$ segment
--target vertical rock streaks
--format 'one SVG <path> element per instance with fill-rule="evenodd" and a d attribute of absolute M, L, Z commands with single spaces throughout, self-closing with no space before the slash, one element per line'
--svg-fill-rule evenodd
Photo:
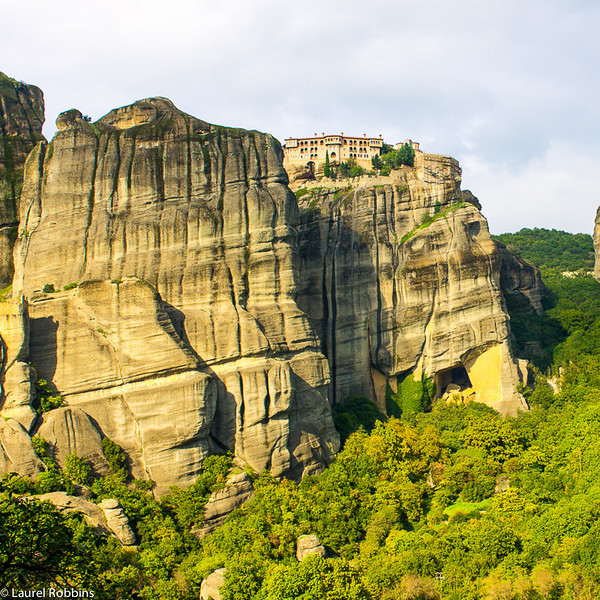
<path fill-rule="evenodd" d="M 452 158 L 420 153 L 413 168 L 406 167 L 381 180 L 362 179 L 351 189 L 321 187 L 300 196 L 300 246 L 304 251 L 303 279 L 297 302 L 326 336 L 325 351 L 331 366 L 331 396 L 337 402 L 356 394 L 372 397 L 384 409 L 387 383 L 395 390 L 397 380 L 411 374 L 419 379 L 422 373 L 435 379 L 440 396 L 462 371 L 466 382 L 474 385 L 479 399 L 506 413 L 513 413 L 527 406 L 516 390 L 520 371 L 510 353 L 508 320 L 500 287 L 500 255 L 488 233 L 487 224 L 469 195 L 460 191 L 460 168 Z M 473 359 L 493 347 L 500 347 L 493 358 Z M 321 222 L 328 222 L 329 238 L 324 237 Z M 475 369 L 477 385 L 469 380 L 469 369 Z M 482 365 L 493 366 L 484 378 Z"/>
<path fill-rule="evenodd" d="M 37 156 L 30 157 L 21 209 L 23 222 L 17 244 L 18 267 L 13 290 L 29 298 L 32 335 L 30 359 L 71 405 L 86 412 L 102 431 L 127 451 L 138 474 L 146 473 L 162 486 L 193 481 L 205 455 L 227 447 L 257 470 L 269 467 L 275 475 L 299 476 L 322 469 L 339 447 L 327 395 L 329 368 L 307 316 L 296 306 L 297 248 L 292 224 L 297 210 L 281 164 L 281 149 L 275 139 L 262 133 L 217 127 L 184 114 L 165 98 L 155 98 L 117 109 L 91 125 L 75 109 L 59 116 L 50 155 L 41 171 L 33 167 Z M 42 291 L 47 284 L 68 290 L 48 296 Z"/>

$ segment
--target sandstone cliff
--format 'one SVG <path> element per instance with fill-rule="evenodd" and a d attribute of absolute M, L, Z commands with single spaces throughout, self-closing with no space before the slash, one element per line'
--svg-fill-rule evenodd
<path fill-rule="evenodd" d="M 531 308 L 540 316 L 543 312 L 542 301 L 546 292 L 546 288 L 542 280 L 540 270 L 522 259 L 518 254 L 514 254 L 501 242 L 495 241 L 500 258 L 500 287 L 505 298 L 511 301 L 512 306 L 526 306 Z"/>
<path fill-rule="evenodd" d="M 155 98 L 117 109 L 91 125 L 75 109 L 62 114 L 57 121 L 58 132 L 50 144 L 39 143 L 29 156 L 20 206 L 20 230 L 15 252 L 14 294 L 29 297 L 30 332 L 29 361 L 65 398 L 70 409 L 47 413 L 43 427 L 53 435 L 58 447 L 84 447 L 80 427 L 94 427 L 127 450 L 135 475 L 151 477 L 161 485 L 190 483 L 197 477 L 206 454 L 229 448 L 254 468 L 298 477 L 321 469 L 339 448 L 327 396 L 329 368 L 308 318 L 295 303 L 297 269 L 296 234 L 292 227 L 298 209 L 294 196 L 287 187 L 280 145 L 270 136 L 256 132 L 216 127 L 180 112 L 168 99 Z M 98 449 L 87 443 L 86 452 L 91 458 Z"/>
<path fill-rule="evenodd" d="M 383 408 L 388 384 L 394 389 L 405 377 L 433 376 L 439 396 L 455 390 L 510 414 L 527 406 L 515 388 L 525 374 L 510 352 L 508 319 L 502 293 L 520 295 L 536 309 L 536 275 L 491 240 L 476 198 L 460 189 L 459 164 L 451 158 L 419 154 L 414 168 L 405 167 L 388 178 L 312 187 L 297 201 L 288 187 L 279 143 L 266 134 L 214 126 L 179 111 L 169 100 L 155 97 L 113 111 L 95 123 L 88 123 L 76 109 L 60 114 L 52 143 L 39 142 L 27 159 L 20 202 L 19 234 L 15 249 L 14 299 L 0 304 L 2 416 L 8 419 L 0 430 L 0 469 L 35 473 L 43 468 L 32 449 L 30 435 L 38 433 L 50 442 L 59 464 L 72 451 L 92 462 L 98 474 L 109 470 L 102 451 L 102 437 L 109 437 L 127 452 L 134 476 L 153 478 L 162 489 L 171 484 L 187 485 L 196 479 L 208 454 L 227 449 L 255 469 L 296 477 L 320 470 L 339 448 L 329 403 L 357 393 L 375 398 Z M 38 418 L 32 407 L 35 370 L 68 404 Z"/>
<path fill-rule="evenodd" d="M 345 188 L 312 187 L 299 196 L 302 215 L 300 243 L 303 260 L 303 278 L 298 303 L 309 314 L 321 338 L 323 350 L 331 366 L 331 395 L 336 403 L 351 395 L 365 395 L 374 398 L 384 408 L 387 383 L 395 390 L 398 381 L 408 376 L 420 379 L 422 373 L 435 379 L 438 397 L 448 390 L 474 390 L 476 399 L 490 405 L 505 414 L 513 414 L 527 405 L 515 388 L 525 374 L 510 352 L 508 320 L 500 287 L 501 258 L 473 195 L 460 191 L 460 168 L 452 158 L 418 153 L 414 168 L 406 167 L 387 178 L 363 179 Z"/>
<path fill-rule="evenodd" d="M 0 135 L 2 139 L 0 146 L 0 287 L 5 287 L 11 283 L 13 271 L 12 256 L 12 248 L 16 238 L 18 222 L 18 202 L 21 190 L 24 164 L 28 154 L 38 141 L 43 139 L 42 130 L 44 119 L 44 105 L 43 94 L 39 88 L 19 82 L 0 72 Z"/>

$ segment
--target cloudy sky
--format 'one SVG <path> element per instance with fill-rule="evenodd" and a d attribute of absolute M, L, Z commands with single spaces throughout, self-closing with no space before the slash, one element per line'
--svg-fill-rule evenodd
<path fill-rule="evenodd" d="M 168 97 L 183 110 L 209 122 L 270 132 L 280 139 L 324 132 L 376 136 L 381 134 L 389 144 L 412 137 L 427 152 L 451 155 L 461 161 L 464 187 L 479 197 L 493 234 L 534 226 L 592 233 L 595 211 L 600 202 L 600 35 L 600 3 L 596 0 L 429 0 L 425 2 L 398 0 L 161 0 L 105 0 L 97 4 L 64 0 L 0 0 L 3 25 L 0 37 L 0 70 L 15 78 L 42 87 L 46 100 L 46 136 L 52 136 L 57 114 L 74 106 L 95 120 L 114 108 L 155 94 Z"/>

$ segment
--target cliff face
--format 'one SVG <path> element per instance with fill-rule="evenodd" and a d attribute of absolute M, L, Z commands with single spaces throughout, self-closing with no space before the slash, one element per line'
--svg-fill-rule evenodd
<path fill-rule="evenodd" d="M 0 72 L 0 134 L 1 138 L 0 149 L 0 286 L 5 287 L 11 283 L 13 273 L 12 252 L 13 245 L 16 238 L 18 222 L 18 204 L 22 183 L 24 165 L 28 154 L 38 141 L 43 140 L 42 129 L 44 121 L 44 105 L 43 94 L 39 88 L 19 82 Z"/>
<path fill-rule="evenodd" d="M 292 227 L 298 209 L 282 166 L 281 146 L 271 137 L 262 133 L 216 127 L 182 113 L 167 99 L 155 98 L 113 111 L 94 124 L 85 122 L 77 110 L 65 112 L 57 120 L 58 131 L 50 145 L 39 144 L 29 156 L 21 202 L 19 236 L 15 250 L 14 293 L 28 296 L 31 335 L 29 359 L 41 376 L 51 382 L 67 401 L 69 409 L 47 413 L 43 429 L 60 445 L 80 446 L 82 453 L 92 457 L 99 449 L 85 446 L 81 432 L 91 426 L 121 445 L 131 457 L 135 475 L 151 477 L 160 484 L 190 483 L 198 476 L 204 456 L 218 449 L 230 449 L 257 470 L 268 468 L 276 475 L 300 476 L 321 469 L 339 447 L 326 394 L 330 370 L 307 316 L 296 306 L 296 234 Z M 65 292 L 44 294 L 52 287 Z"/>
<path fill-rule="evenodd" d="M 511 301 L 514 306 L 530 306 L 539 316 L 544 312 L 542 301 L 546 292 L 546 288 L 543 282 L 538 268 L 526 262 L 519 256 L 508 250 L 505 245 L 498 241 L 495 242 L 500 258 L 500 287 L 506 299 Z"/>
<path fill-rule="evenodd" d="M 394 388 L 407 377 L 433 376 L 438 397 L 450 392 L 484 402 L 509 415 L 527 406 L 515 388 L 525 375 L 510 353 L 508 322 L 502 292 L 522 296 L 536 308 L 536 275 L 491 240 L 476 198 L 460 189 L 459 163 L 447 157 L 417 154 L 415 167 L 393 172 L 393 176 L 335 189 L 314 186 L 297 201 L 287 185 L 280 146 L 272 137 L 256 132 L 217 127 L 180 112 L 168 99 L 154 98 L 115 110 L 92 125 L 76 109 L 60 114 L 53 142 L 37 144 L 27 159 L 19 208 L 19 233 L 15 248 L 14 300 L 0 303 L 1 370 L 0 469 L 35 473 L 43 467 L 33 451 L 30 435 L 38 433 L 51 443 L 60 464 L 72 452 L 92 462 L 100 474 L 109 470 L 101 448 L 106 435 L 128 452 L 134 476 L 153 478 L 161 487 L 194 482 L 208 453 L 229 449 L 255 469 L 296 477 L 320 470 L 339 448 L 331 416 L 330 403 L 357 394 L 372 396 L 384 408 L 387 384 Z M 38 417 L 32 407 L 34 370 L 65 398 L 67 405 Z"/>
<path fill-rule="evenodd" d="M 435 378 L 438 397 L 448 390 L 461 390 L 507 415 L 527 407 L 516 388 L 524 373 L 510 353 L 507 316 L 500 287 L 500 256 L 472 194 L 460 192 L 460 169 L 454 159 L 418 153 L 414 169 L 406 167 L 391 178 L 364 181 L 351 189 L 314 188 L 300 197 L 302 220 L 300 244 L 303 261 L 303 284 L 297 303 L 309 314 L 323 342 L 323 350 L 329 359 L 332 375 L 331 391 L 335 401 L 358 394 L 374 397 L 383 408 L 387 383 L 395 390 L 398 381 L 410 374 L 418 380 L 422 374 Z"/>

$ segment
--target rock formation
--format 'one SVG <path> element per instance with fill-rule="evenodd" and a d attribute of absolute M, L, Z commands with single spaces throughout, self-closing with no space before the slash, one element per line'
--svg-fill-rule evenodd
<path fill-rule="evenodd" d="M 109 471 L 109 467 L 103 452 L 101 435 L 88 414 L 79 408 L 66 406 L 44 413 L 41 425 L 36 433 L 45 439 L 53 450 L 53 459 L 64 465 L 68 455 L 73 454 L 93 464 L 96 475 L 106 475 Z"/>
<path fill-rule="evenodd" d="M 94 427 L 126 450 L 135 475 L 150 477 L 162 486 L 193 483 L 200 471 L 203 458 L 213 451 L 229 449 L 258 471 L 267 468 L 275 474 L 296 477 L 322 469 L 339 448 L 327 395 L 329 368 L 311 324 L 295 302 L 297 287 L 296 200 L 287 186 L 280 145 L 268 134 L 212 126 L 179 111 L 170 101 L 158 97 L 115 110 L 91 125 L 74 109 L 57 118 L 58 131 L 50 144 L 39 143 L 28 157 L 20 206 L 20 229 L 15 251 L 14 294 L 29 297 L 30 332 L 29 359 L 39 373 L 65 398 L 70 410 L 50 417 L 53 434 L 65 440 L 72 422 Z M 83 443 L 77 426 L 70 438 L 71 448 Z"/>
<path fill-rule="evenodd" d="M 417 155 L 414 168 L 406 167 L 387 178 L 361 180 L 344 188 L 316 187 L 300 196 L 301 224 L 300 247 L 303 260 L 302 286 L 298 299 L 299 306 L 308 313 L 320 337 L 331 368 L 331 396 L 336 403 L 353 394 L 375 398 L 384 409 L 387 383 L 395 390 L 398 381 L 409 375 L 419 380 L 423 374 L 435 378 L 438 397 L 444 394 L 448 385 L 474 389 L 477 400 L 490 405 L 506 415 L 527 407 L 516 387 L 523 376 L 510 351 L 508 321 L 500 286 L 501 258 L 473 196 L 460 190 L 460 170 L 457 162 L 451 158 L 422 153 Z"/>
<path fill-rule="evenodd" d="M 75 109 L 60 114 L 52 143 L 39 142 L 28 155 L 19 204 L 19 232 L 14 251 L 13 301 L 0 302 L 2 404 L 0 468 L 34 474 L 44 468 L 32 449 L 30 435 L 37 433 L 49 441 L 59 465 L 73 452 L 91 462 L 99 475 L 109 471 L 101 446 L 105 435 L 125 450 L 134 476 L 156 480 L 160 490 L 195 482 L 207 454 L 229 450 L 252 468 L 297 478 L 323 469 L 339 447 L 329 404 L 357 394 L 373 397 L 384 408 L 387 385 L 394 389 L 404 377 L 434 377 L 438 395 L 463 391 L 509 415 L 527 406 L 515 388 L 523 374 L 510 352 L 508 320 L 501 288 L 537 308 L 536 275 L 492 241 L 474 195 L 460 190 L 460 168 L 452 158 L 418 153 L 414 168 L 404 167 L 389 177 L 325 189 L 317 182 L 298 202 L 287 185 L 280 144 L 267 134 L 215 126 L 185 114 L 164 98 L 153 98 L 114 111 L 92 124 Z M 241 479 L 216 495 L 207 508 L 207 528 L 252 490 Z M 36 371 L 67 404 L 38 417 L 32 406 Z"/>
<path fill-rule="evenodd" d="M 31 429 L 36 418 L 36 414 L 31 404 L 35 374 L 26 361 L 28 356 L 29 348 L 29 329 L 28 304 L 22 296 L 19 300 L 3 299 L 0 303 L 0 387 L 2 402 L 2 417 L 16 419 L 27 432 Z"/>
<path fill-rule="evenodd" d="M 223 586 L 226 569 L 221 567 L 209 575 L 206 579 L 202 581 L 200 595 L 200 600 L 221 600 L 220 588 Z"/>
<path fill-rule="evenodd" d="M 44 467 L 34 451 L 31 438 L 21 424 L 13 419 L 8 419 L 0 418 L 0 473 L 17 472 L 23 475 L 34 476 L 43 471 Z"/>
<path fill-rule="evenodd" d="M 501 259 L 500 276 L 500 287 L 505 298 L 515 306 L 526 306 L 531 308 L 540 316 L 543 312 L 542 300 L 547 290 L 541 278 L 541 274 L 538 268 L 527 263 L 518 255 L 508 250 L 504 244 L 494 241 Z"/>
<path fill-rule="evenodd" d="M 204 520 L 201 527 L 193 532 L 197 537 L 202 538 L 223 523 L 228 514 L 239 507 L 253 496 L 254 490 L 251 479 L 246 472 L 233 474 L 228 478 L 226 486 L 222 489 L 212 493 L 204 509 Z"/>
<path fill-rule="evenodd" d="M 38 496 L 39 500 L 50 502 L 62 510 L 69 512 L 77 512 L 83 515 L 87 523 L 102 533 L 108 535 L 113 535 L 125 546 L 135 546 L 136 538 L 128 519 L 118 501 L 114 499 L 105 499 L 98 505 L 82 498 L 58 491 L 45 494 Z"/>
<path fill-rule="evenodd" d="M 0 146 L 0 287 L 5 287 L 11 283 L 13 273 L 12 250 L 17 233 L 19 207 L 18 203 L 22 184 L 24 165 L 28 154 L 38 141 L 43 139 L 42 130 L 44 119 L 44 105 L 43 94 L 39 88 L 19 82 L 0 72 L 0 135 L 2 139 Z"/>
<path fill-rule="evenodd" d="M 297 545 L 296 556 L 298 561 L 302 562 L 306 557 L 314 554 L 318 554 L 324 558 L 326 555 L 326 551 L 317 536 L 313 534 L 299 536 L 297 540 Z"/>
<path fill-rule="evenodd" d="M 118 501 L 115 499 L 105 499 L 100 502 L 99 506 L 103 511 L 109 528 L 124 546 L 133 546 L 136 542 L 136 538 L 134 533 L 129 524 L 129 521 Z"/>

